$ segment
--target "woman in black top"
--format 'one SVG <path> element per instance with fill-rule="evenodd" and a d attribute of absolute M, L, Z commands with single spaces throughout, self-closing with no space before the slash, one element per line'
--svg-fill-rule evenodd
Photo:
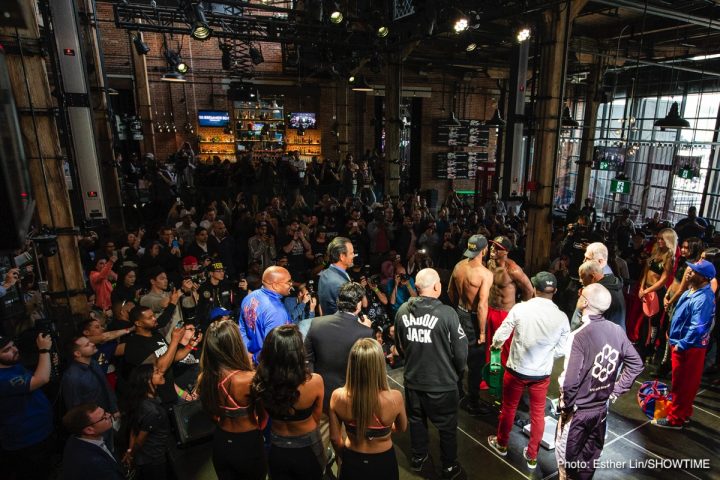
<path fill-rule="evenodd" d="M 215 420 L 217 424 L 213 440 L 213 464 L 219 480 L 227 480 L 239 478 L 261 480 L 265 480 L 267 469 L 262 434 L 260 427 L 265 419 L 256 415 L 250 403 L 251 386 L 254 375 L 252 363 L 235 322 L 230 320 L 211 322 L 205 336 L 205 343 L 201 358 L 201 372 L 198 382 L 200 399 L 204 408 Z"/>
<path fill-rule="evenodd" d="M 163 480 L 167 478 L 167 461 L 168 439 L 171 433 L 169 419 L 167 412 L 162 406 L 156 392 L 157 386 L 165 384 L 164 374 L 151 364 L 143 364 L 134 369 L 130 379 L 125 416 L 130 432 L 129 447 L 123 458 L 123 463 L 136 466 L 137 480 Z"/>
<path fill-rule="evenodd" d="M 137 287 L 135 286 L 137 277 L 137 271 L 133 268 L 123 267 L 120 271 L 116 284 L 111 294 L 111 298 L 113 305 L 119 301 L 138 303 L 137 298 Z"/>
<path fill-rule="evenodd" d="M 291 479 L 306 480 L 321 479 L 326 464 L 323 445 L 318 428 L 318 423 L 322 413 L 324 389 L 322 377 L 307 370 L 302 337 L 296 325 L 283 325 L 270 331 L 264 341 L 259 363 L 252 386 L 252 397 L 257 409 L 268 414 L 271 420 L 271 446 L 268 460 L 270 477 L 274 480 L 287 480 Z"/>

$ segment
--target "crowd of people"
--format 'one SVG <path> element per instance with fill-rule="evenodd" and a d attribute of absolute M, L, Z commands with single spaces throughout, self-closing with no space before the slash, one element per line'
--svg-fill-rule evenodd
<path fill-rule="evenodd" d="M 523 455 L 530 470 L 536 467 L 553 362 L 563 356 L 556 455 L 563 477 L 589 479 L 604 442 L 607 403 L 627 392 L 646 365 L 656 375 L 672 375 L 673 401 L 666 417 L 652 421 L 658 427 L 680 429 L 690 418 L 703 373 L 717 371 L 717 331 L 714 326 L 718 253 L 711 228 L 693 209 L 673 228 L 656 218 L 636 227 L 626 209 L 605 230 L 590 202 L 554 227 L 550 266 L 532 276 L 525 274 L 526 210 L 506 205 L 495 193 L 485 205 L 472 206 L 451 189 L 444 202 L 431 206 L 421 193 L 385 199 L 372 174 L 382 172 L 382 160 L 368 151 L 358 164 L 350 154 L 341 166 L 315 160 L 301 167 L 293 158 L 191 167 L 192 150 L 185 145 L 171 165 L 149 156 L 119 161 L 126 192 L 133 192 L 133 226 L 121 235 L 88 233 L 77 238 L 86 274 L 91 317 L 73 319 L 76 334 L 60 345 L 56 336 L 25 327 L 47 315 L 36 301 L 17 329 L 0 335 L 0 448 L 16 478 L 47 478 L 58 439 L 64 442 L 62 478 L 103 478 L 169 478 L 169 443 L 173 435 L 169 409 L 182 402 L 198 402 L 217 425 L 212 441 L 212 459 L 218 478 L 320 479 L 336 461 L 341 479 L 399 477 L 391 433 L 410 429 L 412 470 L 420 472 L 430 464 L 428 420 L 440 431 L 442 479 L 460 477 L 456 438 L 458 407 L 475 416 L 497 413 L 483 398 L 483 370 L 497 349 L 504 371 L 498 430 L 487 442 L 501 457 L 507 454 L 508 438 L 523 390 L 529 390 L 532 434 Z M 34 372 L 21 365 L 16 339 L 25 334 L 32 332 L 38 356 Z M 10 269 L 0 294 L 22 285 L 26 298 L 38 287 Z M 405 396 L 388 387 L 387 370 L 403 367 Z M 44 391 L 59 401 L 55 409 Z"/>

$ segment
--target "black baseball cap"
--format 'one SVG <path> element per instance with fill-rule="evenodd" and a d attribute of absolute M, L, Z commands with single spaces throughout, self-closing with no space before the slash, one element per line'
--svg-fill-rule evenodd
<path fill-rule="evenodd" d="M 531 278 L 531 282 L 536 289 L 541 292 L 551 288 L 554 290 L 557 289 L 557 280 L 554 274 L 546 271 L 541 271 Z"/>
<path fill-rule="evenodd" d="M 504 236 L 497 236 L 491 241 L 495 246 L 500 248 L 506 251 L 511 251 L 514 247 L 512 241 L 508 238 Z"/>
<path fill-rule="evenodd" d="M 464 253 L 464 256 L 468 258 L 474 258 L 478 255 L 487 247 L 488 243 L 487 239 L 483 235 L 477 234 L 469 237 L 467 249 Z"/>

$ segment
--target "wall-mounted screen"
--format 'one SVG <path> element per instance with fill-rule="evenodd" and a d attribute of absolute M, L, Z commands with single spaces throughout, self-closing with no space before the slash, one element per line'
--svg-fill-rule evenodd
<path fill-rule="evenodd" d="M 203 110 L 198 110 L 198 126 L 203 127 L 224 127 L 228 126 L 230 121 L 230 117 L 229 112 L 225 111 Z"/>
<path fill-rule="evenodd" d="M 297 112 L 289 114 L 289 127 L 295 129 L 300 128 L 301 124 L 304 129 L 316 129 L 316 114 L 307 112 Z"/>

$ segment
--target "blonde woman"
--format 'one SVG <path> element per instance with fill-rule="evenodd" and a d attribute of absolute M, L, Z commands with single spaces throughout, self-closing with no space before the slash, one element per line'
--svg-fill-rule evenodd
<path fill-rule="evenodd" d="M 349 356 L 345 386 L 335 390 L 331 396 L 329 417 L 331 442 L 341 461 L 339 480 L 369 479 L 378 480 L 397 480 L 399 476 L 397 462 L 391 436 L 392 431 L 405 431 L 408 423 L 402 395 L 399 391 L 389 389 L 386 375 L 385 362 L 382 347 L 375 339 L 366 338 L 356 341 Z M 348 436 L 344 442 L 342 436 L 342 424 Z"/>
<path fill-rule="evenodd" d="M 667 228 L 659 232 L 650 256 L 646 261 L 639 290 L 639 298 L 643 301 L 644 323 L 641 332 L 647 332 L 639 338 L 642 353 L 647 363 L 653 363 L 656 350 L 656 341 L 659 341 L 657 352 L 664 352 L 665 335 L 669 321 L 664 320 L 664 310 L 663 299 L 666 293 L 668 283 L 672 281 L 675 256 L 678 240 L 677 233 L 673 229 Z"/>

